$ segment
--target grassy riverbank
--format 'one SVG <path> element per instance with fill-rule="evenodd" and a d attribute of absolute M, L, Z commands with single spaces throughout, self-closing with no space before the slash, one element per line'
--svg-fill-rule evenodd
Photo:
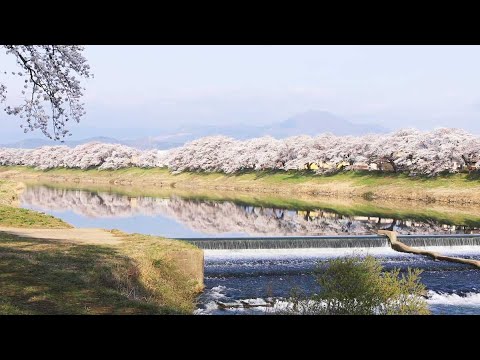
<path fill-rule="evenodd" d="M 0 180 L 0 226 L 20 227 L 27 228 L 35 227 L 42 228 L 71 228 L 71 226 L 63 221 L 50 215 L 16 207 L 18 204 L 18 193 L 23 190 L 23 185 L 12 181 Z"/>
<path fill-rule="evenodd" d="M 125 185 L 142 188 L 149 187 L 183 190 L 199 189 L 221 191 L 239 191 L 261 193 L 299 195 L 307 195 L 313 198 L 330 197 L 375 200 L 392 200 L 434 202 L 453 204 L 480 204 L 480 181 L 465 174 L 456 174 L 432 178 L 415 178 L 401 174 L 362 172 L 346 172 L 328 176 L 320 176 L 305 172 L 251 172 L 232 175 L 217 173 L 183 173 L 174 175 L 165 169 L 143 169 L 135 168 L 99 171 L 99 170 L 56 169 L 45 171 L 40 171 L 24 167 L 0 167 L 0 178 L 54 182 L 66 184 Z"/>
<path fill-rule="evenodd" d="M 164 239 L 139 235 L 124 235 L 122 244 L 118 246 L 89 245 L 14 236 L 0 232 L 0 314 L 188 314 L 193 312 L 196 294 L 199 289 L 197 281 L 184 271 L 184 264 L 193 254 L 201 251 L 188 244 Z"/>
<path fill-rule="evenodd" d="M 68 232 L 71 226 L 56 218 L 33 211 L 16 208 L 18 183 L 0 181 L 0 226 L 14 230 L 18 228 L 54 229 L 64 235 L 65 240 L 19 236 L 0 231 L 0 314 L 189 314 L 195 309 L 195 298 L 202 286 L 203 278 L 203 254 L 201 250 L 187 243 L 157 237 L 111 231 L 119 241 L 117 245 L 84 244 L 68 238 Z"/>

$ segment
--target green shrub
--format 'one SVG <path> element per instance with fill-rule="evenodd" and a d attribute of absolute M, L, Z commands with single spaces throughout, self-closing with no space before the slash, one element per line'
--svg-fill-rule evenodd
<path fill-rule="evenodd" d="M 400 274 L 399 268 L 388 272 L 384 272 L 381 263 L 372 256 L 362 257 L 354 256 L 330 260 L 325 264 L 319 264 L 316 270 L 317 281 L 320 286 L 320 292 L 308 298 L 294 293 L 291 299 L 293 307 L 288 311 L 299 314 L 354 315 L 414 315 L 429 314 L 428 306 L 424 298 L 425 288 L 419 277 L 421 270 L 413 270 L 409 268 L 406 274 Z"/>
<path fill-rule="evenodd" d="M 368 200 L 366 201 L 371 201 L 375 199 L 375 197 L 376 197 L 374 193 L 375 192 L 369 191 L 366 192 L 362 194 L 363 199 Z"/>

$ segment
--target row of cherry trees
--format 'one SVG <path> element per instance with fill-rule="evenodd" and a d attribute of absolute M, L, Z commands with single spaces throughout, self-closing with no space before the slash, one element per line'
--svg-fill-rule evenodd
<path fill-rule="evenodd" d="M 181 147 L 166 151 L 156 150 L 141 151 L 130 147 L 116 144 L 91 143 L 71 148 L 64 146 L 43 147 L 36 149 L 0 149 L 0 165 L 21 165 L 44 169 L 61 167 L 87 169 L 91 168 L 106 169 L 116 169 L 128 167 L 167 167 L 174 173 L 186 171 L 216 171 L 231 173 L 247 170 L 267 170 L 278 169 L 285 170 L 312 169 L 319 174 L 351 169 L 376 169 L 385 171 L 404 172 L 414 175 L 434 175 L 446 172 L 454 173 L 464 170 L 471 171 L 480 167 L 480 138 L 462 130 L 443 128 L 428 132 L 423 132 L 413 129 L 400 130 L 394 133 L 359 136 L 337 136 L 330 134 L 324 134 L 314 137 L 303 135 L 279 140 L 269 136 L 245 140 L 237 140 L 223 136 L 215 136 L 205 137 L 188 143 Z"/>
<path fill-rule="evenodd" d="M 288 170 L 315 168 L 316 173 L 326 173 L 347 169 L 366 168 L 382 170 L 400 171 L 412 174 L 434 175 L 444 172 L 457 172 L 464 169 L 473 169 L 480 166 L 480 138 L 459 129 L 449 129 L 443 128 L 428 132 L 423 132 L 413 129 L 400 130 L 394 133 L 359 136 L 339 136 L 324 134 L 315 137 L 305 136 L 297 136 L 279 140 L 271 137 L 265 137 L 242 141 L 220 136 L 204 138 L 191 142 L 169 154 L 168 167 L 174 172 L 191 171 L 220 171 L 231 173 L 249 169 L 254 170 L 279 169 Z"/>
<path fill-rule="evenodd" d="M 97 168 L 101 170 L 126 168 L 129 167 L 163 167 L 167 166 L 168 151 L 154 150 L 142 151 L 126 146 L 118 144 L 109 144 L 96 142 L 92 142 L 71 148 L 64 146 L 46 146 L 35 149 L 26 149 L 0 148 L 0 165 L 7 166 L 28 166 L 43 170 L 55 168 L 75 168 L 84 169 Z"/>

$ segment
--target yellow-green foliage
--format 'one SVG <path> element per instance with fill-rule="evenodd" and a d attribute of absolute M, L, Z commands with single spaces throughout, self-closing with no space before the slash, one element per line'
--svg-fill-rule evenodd
<path fill-rule="evenodd" d="M 117 232 L 125 240 L 119 250 L 134 261 L 138 271 L 138 278 L 147 294 L 149 301 L 161 306 L 173 313 L 192 313 L 195 307 L 195 299 L 202 287 L 203 277 L 203 251 L 186 242 L 139 234 L 124 234 Z"/>
<path fill-rule="evenodd" d="M 386 315 L 398 315 L 429 314 L 427 303 L 423 297 L 425 289 L 419 278 L 421 271 L 408 269 L 407 274 L 400 274 L 398 269 L 388 272 L 382 272 L 382 264 L 371 255 L 365 258 L 355 257 L 348 257 L 329 260 L 326 266 L 320 266 L 317 270 L 317 280 L 321 288 L 314 300 L 326 302 L 326 314 L 365 315 L 381 314 Z"/>
<path fill-rule="evenodd" d="M 17 200 L 16 185 L 14 182 L 12 182 L 4 180 L 0 180 L 0 206 L 5 205 L 10 205 L 15 201 Z"/>

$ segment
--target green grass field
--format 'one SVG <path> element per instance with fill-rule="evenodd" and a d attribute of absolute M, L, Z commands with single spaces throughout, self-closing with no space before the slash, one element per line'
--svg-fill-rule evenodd
<path fill-rule="evenodd" d="M 19 227 L 24 227 L 29 228 L 33 227 L 44 228 L 70 228 L 71 226 L 63 221 L 50 215 L 45 214 L 26 209 L 19 208 L 14 206 L 18 199 L 17 186 L 16 182 L 10 181 L 0 180 L 0 226 Z"/>
<path fill-rule="evenodd" d="M 0 166 L 0 173 L 11 170 L 24 174 L 28 173 L 47 176 L 66 176 L 77 180 L 87 177 L 91 179 L 112 179 L 116 178 L 135 179 L 155 178 L 159 180 L 168 180 L 175 182 L 188 180 L 205 181 L 215 181 L 258 182 L 268 184 L 302 184 L 306 183 L 321 184 L 336 182 L 347 182 L 355 186 L 370 187 L 375 187 L 389 185 L 395 185 L 409 187 L 434 188 L 442 187 L 457 188 L 474 188 L 480 186 L 479 176 L 464 173 L 443 175 L 435 177 L 411 177 L 405 174 L 401 174 L 361 171 L 348 171 L 330 175 L 318 175 L 308 171 L 252 171 L 233 174 L 227 174 L 212 172 L 186 172 L 173 175 L 165 168 L 154 168 L 150 169 L 136 168 L 127 168 L 115 170 L 105 170 L 91 169 L 87 170 L 59 168 L 48 170 L 36 170 L 32 168 L 17 166 Z"/>
<path fill-rule="evenodd" d="M 63 221 L 50 215 L 41 213 L 34 211 L 8 206 L 0 206 L 0 225 L 4 226 L 15 227 L 40 228 L 70 228 L 71 226 Z"/>

